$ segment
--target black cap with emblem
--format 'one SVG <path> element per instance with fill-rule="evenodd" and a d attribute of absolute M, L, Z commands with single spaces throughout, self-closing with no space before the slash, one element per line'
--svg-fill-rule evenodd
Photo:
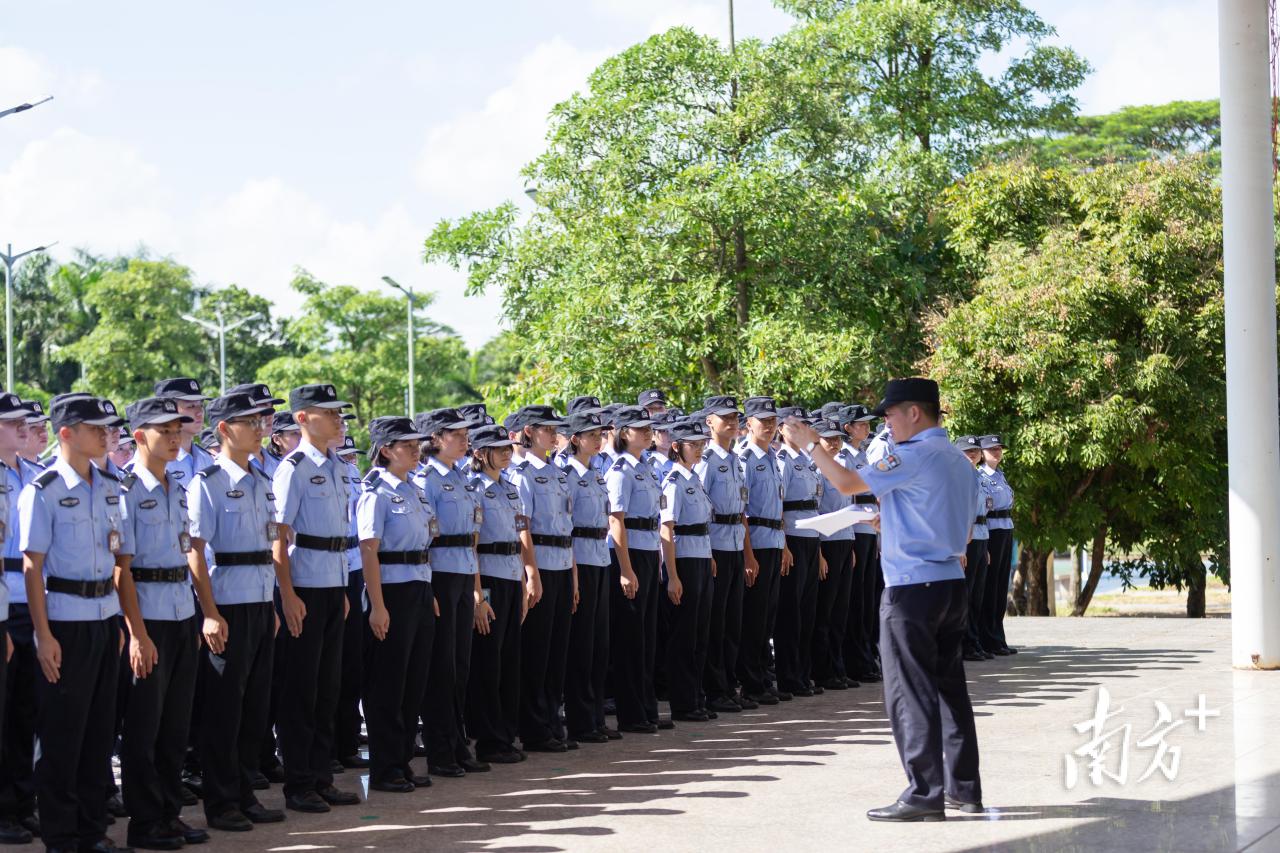
<path fill-rule="evenodd" d="M 996 434 L 989 434 L 978 437 L 981 449 L 986 449 L 1003 448 L 1004 445 L 1000 435 Z"/>
<path fill-rule="evenodd" d="M 246 393 L 257 405 L 267 405 L 273 407 L 284 404 L 285 400 L 273 396 L 268 385 L 261 383 L 242 383 L 228 390 L 227 394 L 238 393 Z"/>
<path fill-rule="evenodd" d="M 573 413 L 569 416 L 566 429 L 568 435 L 576 435 L 604 428 L 604 423 L 600 415 L 597 411 L 586 410 Z"/>
<path fill-rule="evenodd" d="M 704 399 L 704 405 L 702 411 L 703 415 L 734 416 L 739 415 L 738 400 L 732 396 L 709 396 Z"/>
<path fill-rule="evenodd" d="M 93 426 L 118 427 L 124 424 L 124 419 L 120 418 L 113 404 L 108 400 L 86 396 L 60 400 L 52 407 L 51 418 L 54 429 L 84 423 Z"/>
<path fill-rule="evenodd" d="M 594 412 L 598 414 L 602 412 L 604 408 L 599 397 L 588 395 L 574 397 L 569 403 L 566 410 L 569 415 L 581 412 Z"/>
<path fill-rule="evenodd" d="M 291 390 L 289 394 L 289 404 L 291 411 L 296 412 L 309 408 L 317 408 L 334 409 L 350 407 L 350 403 L 339 400 L 335 386 L 325 383 L 319 383 L 300 386 Z"/>
<path fill-rule="evenodd" d="M 336 454 L 340 456 L 353 456 L 357 454 L 363 455 L 364 451 L 359 449 L 356 445 L 352 437 L 349 435 L 344 437 L 343 442 L 336 450 Z"/>
<path fill-rule="evenodd" d="M 963 451 L 981 451 L 981 445 L 979 437 L 971 435 L 963 435 L 956 438 L 953 442 L 955 446 Z"/>
<path fill-rule="evenodd" d="M 176 398 L 171 397 L 154 396 L 141 399 L 130 404 L 126 407 L 126 418 L 134 429 L 150 425 L 158 425 L 176 421 L 180 423 L 191 423 L 193 418 L 178 413 Z"/>
<path fill-rule="evenodd" d="M 266 414 L 272 407 L 258 403 L 246 393 L 230 393 L 214 399 L 210 404 L 207 413 L 208 420 L 215 428 L 219 422 L 247 416 Z"/>
<path fill-rule="evenodd" d="M 8 392 L 0 392 L 0 420 L 14 420 L 27 418 L 30 413 L 20 398 L 15 394 Z"/>
<path fill-rule="evenodd" d="M 470 423 L 454 408 L 440 408 L 416 415 L 413 421 L 416 430 L 428 436 L 433 436 L 445 430 L 466 429 L 470 427 Z"/>
<path fill-rule="evenodd" d="M 153 389 L 156 396 L 169 397 L 188 402 L 201 402 L 208 401 L 208 397 L 202 394 L 200 383 L 196 379 L 188 377 L 176 377 L 162 380 L 156 382 Z"/>
<path fill-rule="evenodd" d="M 369 432 L 371 447 L 371 453 L 376 457 L 379 449 L 395 442 L 408 440 L 419 441 L 426 438 L 426 434 L 416 430 L 413 423 L 408 417 L 396 416 L 382 416 L 373 419 L 369 425 Z"/>
<path fill-rule="evenodd" d="M 278 411 L 273 413 L 272 418 L 271 434 L 294 431 L 299 431 L 300 429 L 292 412 L 288 411 Z"/>
<path fill-rule="evenodd" d="M 500 425 L 495 424 L 481 427 L 473 431 L 470 435 L 471 447 L 476 450 L 491 448 L 509 447 L 515 444 L 509 437 L 508 430 Z"/>
<path fill-rule="evenodd" d="M 746 399 L 743 407 L 746 416 L 760 419 L 777 418 L 777 407 L 773 398 L 766 396 L 754 396 Z"/>
<path fill-rule="evenodd" d="M 564 424 L 564 420 L 557 415 L 551 406 L 535 404 L 524 406 L 518 413 L 518 419 L 519 429 L 528 426 L 560 426 Z"/>
<path fill-rule="evenodd" d="M 709 436 L 703 431 L 701 422 L 691 420 L 684 420 L 672 424 L 669 429 L 671 440 L 679 442 L 697 442 L 706 441 Z"/>
<path fill-rule="evenodd" d="M 882 418 L 888 408 L 896 404 L 906 402 L 938 404 L 940 399 L 938 384 L 934 380 L 918 377 L 890 379 L 884 387 L 881 401 L 871 414 Z"/>
<path fill-rule="evenodd" d="M 637 404 L 642 407 L 647 407 L 653 405 L 661 405 L 665 406 L 667 403 L 667 398 L 664 392 L 659 389 L 649 389 L 639 394 L 637 400 Z"/>
<path fill-rule="evenodd" d="M 653 422 L 645 408 L 638 406 L 621 406 L 613 414 L 612 424 L 615 429 L 630 428 L 640 428 L 652 426 Z"/>
<path fill-rule="evenodd" d="M 477 427 L 493 423 L 493 420 L 489 417 L 486 404 L 482 402 L 464 404 L 457 407 L 457 413 L 473 427 Z"/>
<path fill-rule="evenodd" d="M 49 420 L 48 416 L 44 413 L 44 408 L 40 402 L 36 400 L 24 400 L 21 405 L 27 413 L 26 422 L 29 425 L 33 425 L 45 423 Z"/>

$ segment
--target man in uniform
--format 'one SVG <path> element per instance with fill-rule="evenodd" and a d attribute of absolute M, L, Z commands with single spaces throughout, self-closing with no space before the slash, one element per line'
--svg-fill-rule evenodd
<path fill-rule="evenodd" d="M 177 459 L 168 466 L 176 481 L 182 488 L 189 488 L 197 473 L 213 463 L 213 457 L 195 441 L 204 425 L 204 404 L 209 398 L 202 393 L 199 381 L 189 377 L 178 377 L 157 381 L 154 386 L 155 396 L 175 399 L 179 413 L 192 420 L 183 424 L 182 444 Z"/>
<path fill-rule="evenodd" d="M 668 407 L 666 394 L 661 389 L 649 389 L 638 395 L 638 405 L 645 409 L 648 413 L 650 417 L 666 412 Z"/>
<path fill-rule="evenodd" d="M 27 428 L 27 440 L 25 448 L 18 453 L 27 461 L 39 468 L 43 468 L 44 464 L 40 459 L 48 445 L 49 440 L 48 427 L 49 418 L 40 402 L 35 400 L 27 401 L 23 400 L 22 405 L 29 413 L 25 421 Z"/>
<path fill-rule="evenodd" d="M 859 472 L 847 470 L 820 445 L 816 430 L 793 418 L 784 426 L 793 442 L 807 448 L 828 480 L 846 495 L 870 490 L 881 501 L 882 559 L 886 588 L 881 609 L 881 649 L 886 707 L 909 785 L 892 805 L 867 811 L 868 818 L 877 821 L 944 821 L 944 805 L 968 812 L 982 811 L 976 730 L 961 657 L 968 613 L 963 562 L 973 520 L 977 488 L 970 462 L 951 442 L 941 425 L 938 385 L 928 378 L 891 379 L 874 414 L 884 417 L 895 442 L 893 450 Z"/>
<path fill-rule="evenodd" d="M 341 409 L 351 405 L 338 399 L 333 384 L 311 384 L 290 390 L 289 404 L 303 436 L 297 448 L 280 463 L 273 481 L 281 537 L 273 544 L 283 620 L 277 663 L 283 670 L 284 679 L 277 716 L 286 777 L 284 785 L 286 807 L 303 812 L 324 813 L 334 805 L 354 805 L 360 801 L 355 793 L 335 789 L 330 763 L 339 690 L 344 623 L 347 613 L 347 552 L 351 547 L 349 494 L 341 480 L 348 470 L 330 448 L 342 435 Z"/>
<path fill-rule="evenodd" d="M 48 850 L 116 851 L 107 835 L 107 779 L 102 769 L 109 765 L 113 745 L 118 666 L 121 638 L 115 618 L 120 612 L 115 586 L 115 555 L 128 547 L 118 479 L 95 467 L 92 460 L 106 454 L 107 431 L 123 424 L 111 402 L 86 396 L 60 400 L 53 408 L 51 419 L 59 441 L 58 460 L 23 488 L 19 501 L 20 546 L 24 553 L 25 581 L 40 670 L 36 680 L 38 706 L 35 774 L 42 839 Z"/>

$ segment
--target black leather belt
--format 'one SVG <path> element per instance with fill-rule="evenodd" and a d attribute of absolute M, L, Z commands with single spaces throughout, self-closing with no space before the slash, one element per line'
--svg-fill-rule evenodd
<path fill-rule="evenodd" d="M 531 535 L 533 545 L 540 545 L 549 547 L 564 548 L 572 548 L 572 536 L 558 536 L 546 534 L 539 534 L 535 533 Z"/>
<path fill-rule="evenodd" d="M 425 565 L 429 563 L 429 553 L 426 549 L 417 551 L 378 551 L 377 554 L 380 565 Z"/>
<path fill-rule="evenodd" d="M 981 525 L 986 524 L 987 520 L 987 516 L 979 516 L 975 518 L 974 524 Z"/>
<path fill-rule="evenodd" d="M 5 572 L 23 572 L 23 560 L 21 557 L 13 558 L 5 557 L 3 560 L 3 567 Z"/>
<path fill-rule="evenodd" d="M 706 523 L 698 524 L 674 525 L 674 532 L 677 535 L 690 536 L 704 536 L 709 534 L 709 529 L 710 525 Z"/>
<path fill-rule="evenodd" d="M 1011 518 L 1013 512 L 1009 509 L 1005 509 L 1003 510 L 992 510 L 987 513 L 987 519 L 996 519 Z"/>
<path fill-rule="evenodd" d="M 492 542 L 490 543 L 481 543 L 477 545 L 476 550 L 478 554 L 496 555 L 503 556 L 512 556 L 520 554 L 520 542 Z"/>
<path fill-rule="evenodd" d="M 877 503 L 877 500 L 874 494 L 868 493 L 854 496 L 854 503 L 861 505 L 873 505 Z"/>
<path fill-rule="evenodd" d="M 818 509 L 818 499 L 783 501 L 783 512 L 810 510 Z"/>
<path fill-rule="evenodd" d="M 238 552 L 215 552 L 215 562 L 218 567 L 233 566 L 255 566 L 272 564 L 273 560 L 271 551 L 267 550 L 260 551 Z"/>
<path fill-rule="evenodd" d="M 784 525 L 781 519 L 774 519 L 750 516 L 747 519 L 749 525 L 753 525 L 775 530 L 779 530 L 783 529 Z"/>
<path fill-rule="evenodd" d="M 607 528 L 574 527 L 572 531 L 572 538 L 576 538 L 602 540 L 606 538 L 608 534 Z"/>
<path fill-rule="evenodd" d="M 114 589 L 113 579 L 104 579 L 93 581 L 79 581 L 60 577 L 48 576 L 46 580 L 46 591 L 73 595 L 85 598 L 99 598 L 104 597 L 112 593 Z"/>
<path fill-rule="evenodd" d="M 173 567 L 159 568 L 131 567 L 131 574 L 134 582 L 157 582 L 178 583 L 185 582 L 189 576 L 189 568 L 185 565 Z"/>
<path fill-rule="evenodd" d="M 295 533 L 294 542 L 297 546 L 311 550 L 331 552 L 341 552 L 349 550 L 357 546 L 358 542 L 355 537 L 347 536 L 321 537 L 302 533 Z"/>
<path fill-rule="evenodd" d="M 712 523 L 720 525 L 733 525 L 742 523 L 742 516 L 740 512 L 737 514 L 713 514 L 711 520 Z"/>
<path fill-rule="evenodd" d="M 654 532 L 658 530 L 659 524 L 659 520 L 655 518 L 624 517 L 624 528 L 632 530 L 638 530 Z"/>
<path fill-rule="evenodd" d="M 459 547 L 471 547 L 475 542 L 473 534 L 450 534 L 437 536 L 430 543 L 430 548 Z"/>

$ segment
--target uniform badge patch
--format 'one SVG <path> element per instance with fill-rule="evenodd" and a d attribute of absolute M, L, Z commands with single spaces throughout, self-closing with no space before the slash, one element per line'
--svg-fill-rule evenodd
<path fill-rule="evenodd" d="M 876 470 L 883 472 L 887 472 L 900 466 L 900 459 L 894 454 L 887 454 L 875 463 Z"/>
<path fill-rule="evenodd" d="M 111 505 L 115 505 L 119 503 L 120 498 L 116 495 L 108 495 L 105 500 L 107 504 Z"/>
<path fill-rule="evenodd" d="M 226 497 L 234 498 L 238 499 L 244 496 L 244 492 L 238 489 L 234 489 L 226 492 Z"/>
<path fill-rule="evenodd" d="M 536 483 L 541 484 L 545 484 L 548 482 L 548 478 L 543 476 L 537 476 L 534 478 Z"/>
<path fill-rule="evenodd" d="M 326 482 L 326 478 L 319 475 L 310 477 L 310 482 L 317 485 L 321 485 Z"/>
<path fill-rule="evenodd" d="M 66 497 L 59 500 L 59 505 L 63 507 L 72 507 L 77 506 L 80 502 L 79 498 L 75 497 Z"/>
<path fill-rule="evenodd" d="M 728 466 L 724 465 L 719 465 L 718 467 L 718 471 L 722 473 L 724 473 L 728 472 Z"/>
<path fill-rule="evenodd" d="M 141 509 L 150 509 L 155 507 L 158 505 L 158 501 L 155 499 L 150 499 L 142 501 L 138 504 Z"/>

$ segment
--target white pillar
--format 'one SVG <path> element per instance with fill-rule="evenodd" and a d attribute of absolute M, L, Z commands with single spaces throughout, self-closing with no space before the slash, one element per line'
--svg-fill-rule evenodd
<path fill-rule="evenodd" d="M 1230 545 L 1232 595 L 1233 667 L 1280 669 L 1280 426 L 1277 421 L 1277 347 L 1272 156 L 1270 113 L 1269 26 L 1267 0 L 1218 0 L 1219 19 L 1225 291 L 1227 410 L 1228 417 Z"/>

